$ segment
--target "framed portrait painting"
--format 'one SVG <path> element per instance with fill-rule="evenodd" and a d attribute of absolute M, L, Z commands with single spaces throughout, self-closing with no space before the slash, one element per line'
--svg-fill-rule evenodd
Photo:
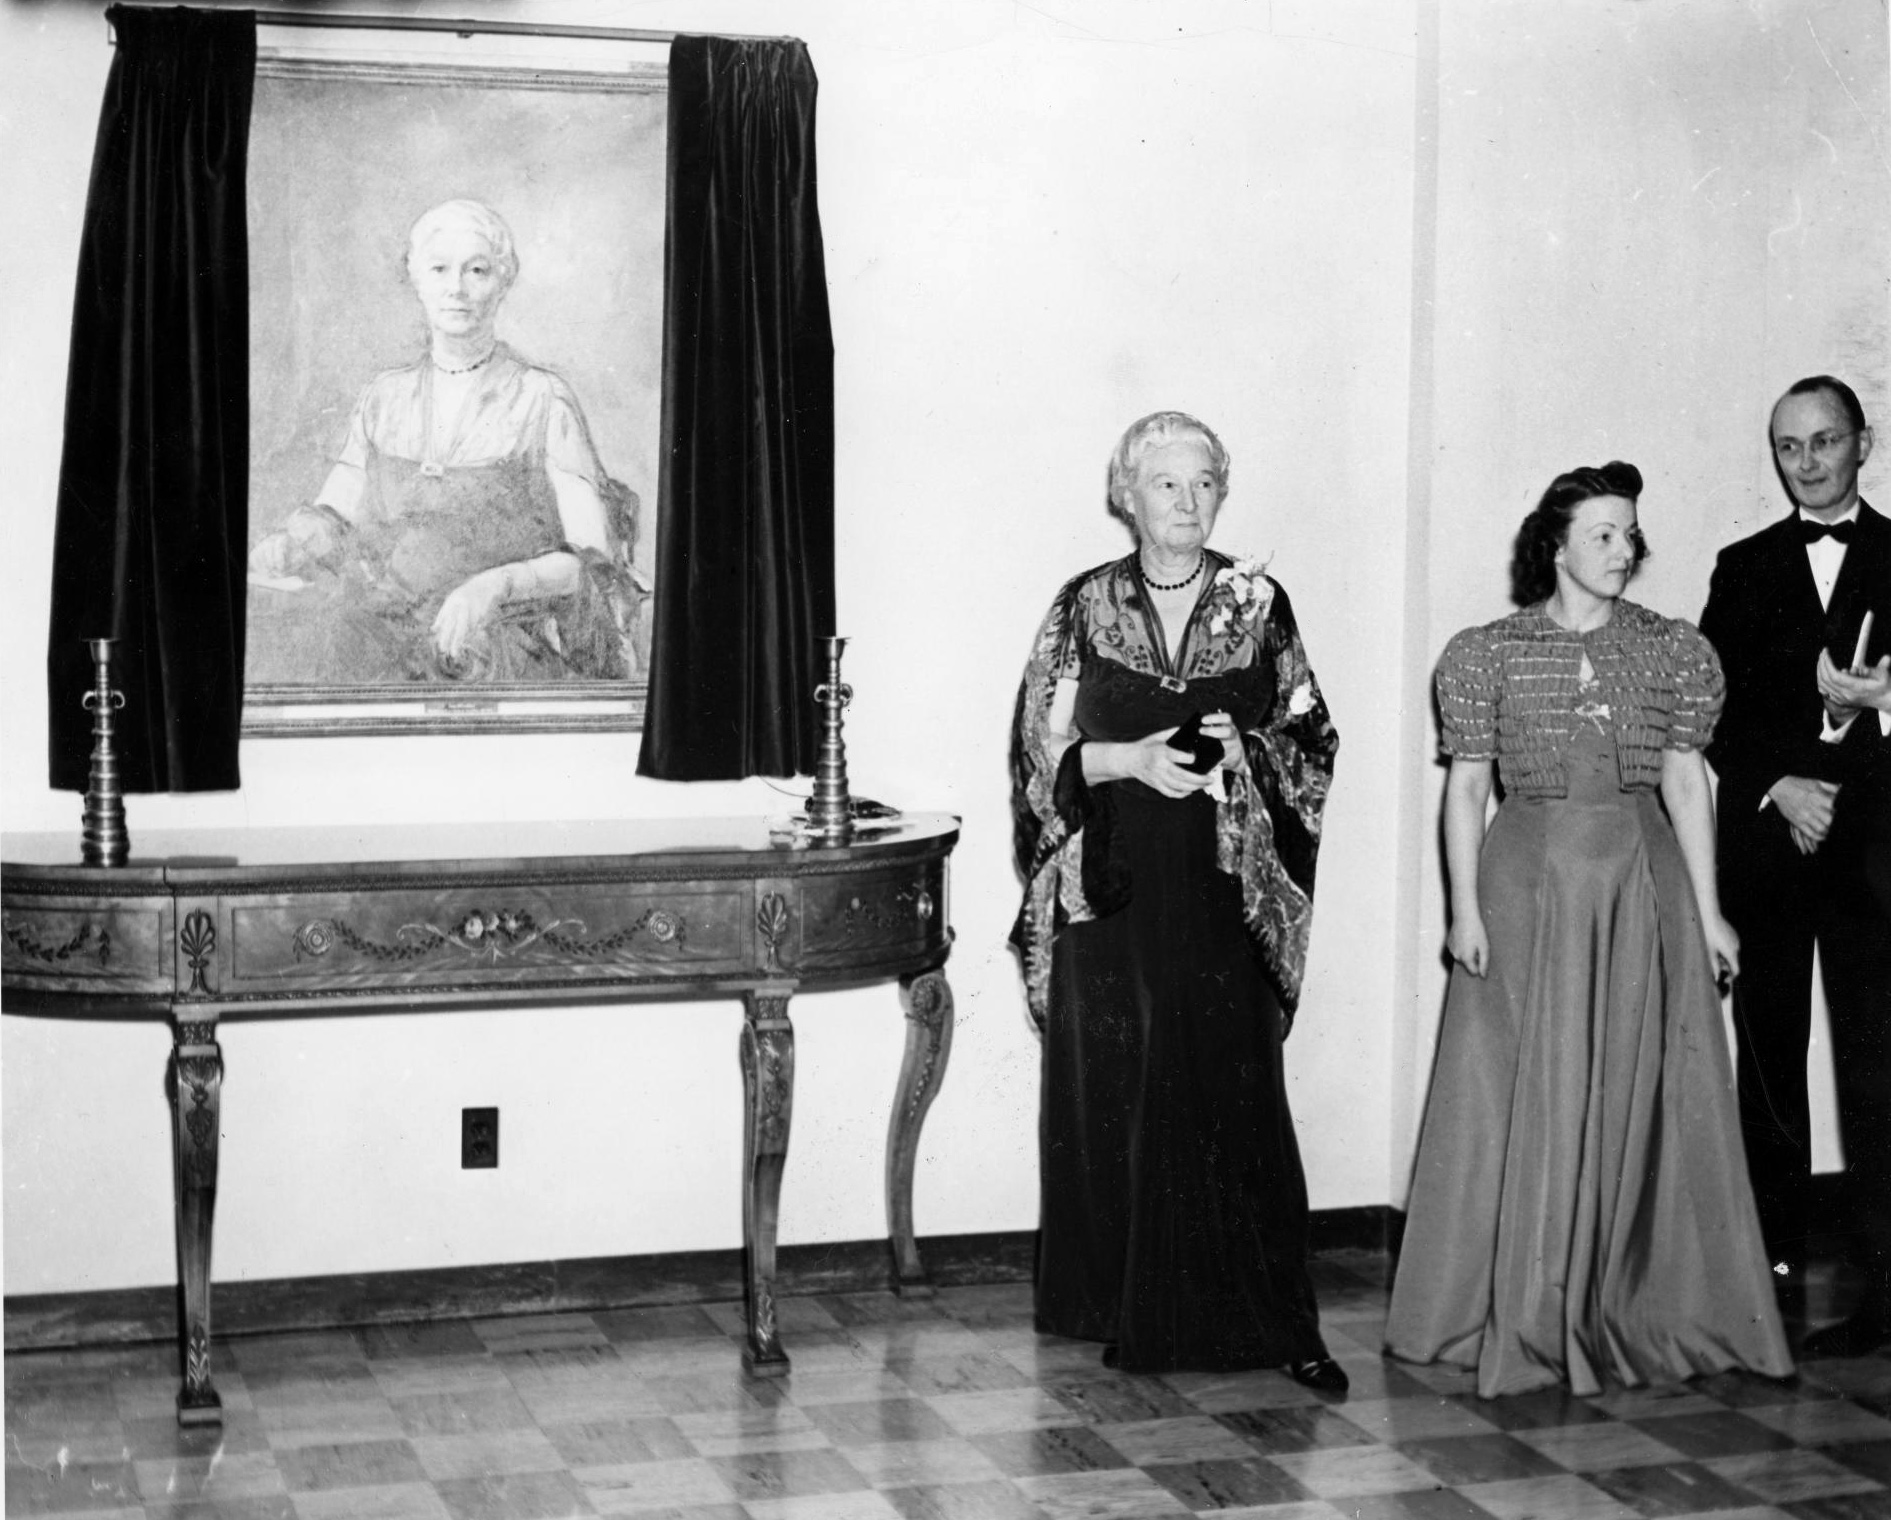
<path fill-rule="evenodd" d="M 664 262 L 666 73 L 661 50 L 570 38 L 345 35 L 291 48 L 260 46 L 250 144 L 251 497 L 244 731 L 249 734 L 395 733 L 633 728 L 641 723 L 653 601 Z"/>

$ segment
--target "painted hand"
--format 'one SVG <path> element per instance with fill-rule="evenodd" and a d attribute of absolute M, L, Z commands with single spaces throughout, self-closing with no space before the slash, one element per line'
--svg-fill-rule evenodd
<path fill-rule="evenodd" d="M 288 577 L 299 565 L 301 551 L 286 531 L 279 531 L 263 538 L 251 549 L 248 561 L 248 570 L 251 574 L 273 579 Z"/>
<path fill-rule="evenodd" d="M 470 642 L 480 633 L 504 601 L 507 584 L 503 568 L 481 571 L 458 586 L 446 598 L 432 625 L 433 640 L 440 655 L 451 662 L 462 659 Z"/>

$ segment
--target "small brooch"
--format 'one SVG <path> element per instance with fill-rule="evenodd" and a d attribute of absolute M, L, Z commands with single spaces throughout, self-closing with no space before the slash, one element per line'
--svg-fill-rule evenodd
<path fill-rule="evenodd" d="M 1185 691 L 1187 687 L 1186 681 L 1171 675 L 1164 674 L 1159 679 L 1159 684 L 1166 690 L 1179 693 Z"/>

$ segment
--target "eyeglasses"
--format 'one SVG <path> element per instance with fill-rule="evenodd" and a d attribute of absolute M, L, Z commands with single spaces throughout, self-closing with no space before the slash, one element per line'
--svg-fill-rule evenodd
<path fill-rule="evenodd" d="M 1796 464 L 1805 453 L 1824 461 L 1829 460 L 1846 440 L 1856 436 L 1857 429 L 1842 432 L 1822 431 L 1813 435 L 1802 445 L 1800 440 L 1789 438 L 1776 440 L 1773 448 L 1779 462 L 1789 466 Z"/>

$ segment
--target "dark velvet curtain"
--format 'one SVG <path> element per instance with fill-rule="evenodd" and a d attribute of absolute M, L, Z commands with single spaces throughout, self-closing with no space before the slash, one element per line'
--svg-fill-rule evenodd
<path fill-rule="evenodd" d="M 89 765 L 91 719 L 80 703 L 93 678 L 86 638 L 114 636 L 116 681 L 128 698 L 117 718 L 122 778 L 127 792 L 235 789 L 243 681 L 249 430 L 246 165 L 255 58 L 255 13 L 112 7 L 106 12 L 118 40 L 102 107 L 79 255 L 55 537 L 48 660 L 51 786 L 84 791 Z"/>
<path fill-rule="evenodd" d="M 832 347 L 816 192 L 814 72 L 804 43 L 689 36 L 675 39 L 670 56 L 663 419 L 653 656 L 639 772 L 668 779 L 721 779 L 812 772 L 819 739 L 813 688 L 825 673 L 817 639 L 834 632 Z"/>

